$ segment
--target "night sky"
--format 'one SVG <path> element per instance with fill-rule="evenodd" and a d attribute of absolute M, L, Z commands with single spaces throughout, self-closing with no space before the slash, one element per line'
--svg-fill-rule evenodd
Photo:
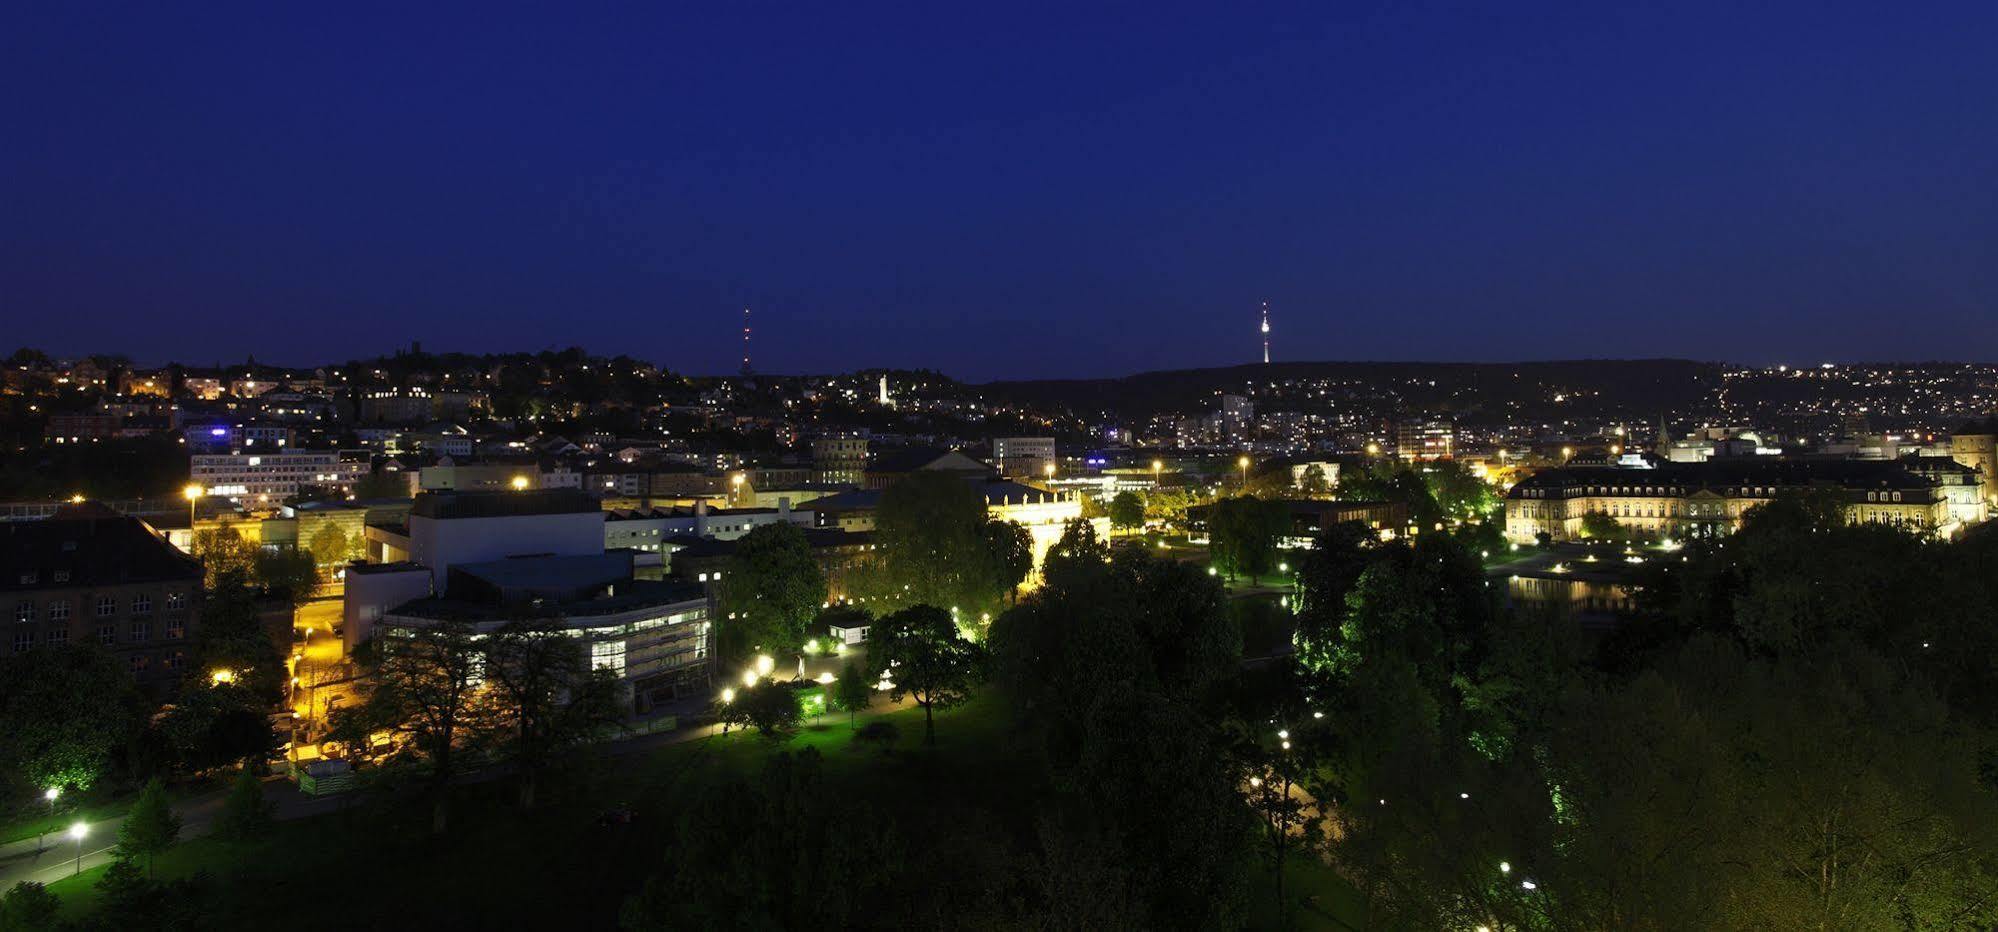
<path fill-rule="evenodd" d="M 1665 355 L 1750 362 L 1998 357 L 1998 4 L 1518 4 L 1238 5 L 634 3 L 623 7 L 395 4 L 19 3 L 0 15 L 0 343 L 198 363 L 243 359 L 303 364 L 377 354 L 418 339 L 430 350 L 496 351 L 581 345 L 703 374 L 734 370 L 739 308 L 756 308 L 758 370 L 796 373 L 923 365 L 970 379 L 1099 375 L 1255 360 L 1257 304 L 1272 302 L 1277 359 L 1496 360 Z"/>

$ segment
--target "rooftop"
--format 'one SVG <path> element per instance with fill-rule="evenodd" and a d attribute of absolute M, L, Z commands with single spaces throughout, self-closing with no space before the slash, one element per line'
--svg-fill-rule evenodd
<path fill-rule="evenodd" d="M 598 513 L 602 509 L 596 499 L 578 490 L 568 489 L 542 489 L 544 490 L 431 492 L 417 495 L 411 510 L 412 516 L 436 519 L 458 519 L 566 514 Z"/>
<path fill-rule="evenodd" d="M 168 581 L 198 582 L 202 574 L 202 564 L 161 539 L 144 521 L 121 515 L 98 503 L 91 502 L 61 508 L 47 520 L 0 523 L 0 592 Z M 58 572 L 66 578 L 56 583 Z"/>

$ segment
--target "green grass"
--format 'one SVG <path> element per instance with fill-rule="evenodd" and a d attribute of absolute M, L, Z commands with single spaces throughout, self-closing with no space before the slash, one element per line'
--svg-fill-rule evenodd
<path fill-rule="evenodd" d="M 1357 891 L 1322 861 L 1308 854 L 1293 854 L 1285 860 L 1285 898 L 1290 902 L 1288 929 L 1305 931 L 1351 932 L 1362 927 L 1364 905 Z M 1259 858 L 1249 905 L 1249 928 L 1260 930 L 1276 930 L 1285 928 L 1275 895 L 1274 875 L 1267 867 L 1267 862 Z"/>
<path fill-rule="evenodd" d="M 856 742 L 845 715 L 825 716 L 782 742 L 741 730 L 624 755 L 592 757 L 544 780 L 538 808 L 522 813 L 510 778 L 462 786 L 454 790 L 451 831 L 444 839 L 430 837 L 430 809 L 415 799 L 356 798 L 352 807 L 329 815 L 275 824 L 268 838 L 247 844 L 201 838 L 178 844 L 156 860 L 156 876 L 169 881 L 205 871 L 221 886 L 224 912 L 211 918 L 212 928 L 236 928 L 278 920 L 292 930 L 376 926 L 609 928 L 625 897 L 670 863 L 674 824 L 697 788 L 713 780 L 723 785 L 753 777 L 773 752 L 815 749 L 824 757 L 828 786 L 842 798 L 901 805 L 942 792 L 983 800 L 1008 812 L 1026 804 L 1034 782 L 1005 752 L 1006 709 L 998 699 L 979 696 L 960 708 L 937 714 L 937 748 L 924 749 L 922 710 L 904 709 L 859 719 L 895 722 L 900 740 L 888 753 Z M 66 917 L 86 916 L 99 905 L 97 868 L 50 886 L 63 898 Z M 632 825 L 599 825 L 601 814 L 624 806 L 635 812 Z"/>
<path fill-rule="evenodd" d="M 740 730 L 623 755 L 590 757 L 544 781 L 539 807 L 526 813 L 516 807 L 516 783 L 508 778 L 456 788 L 450 834 L 440 839 L 429 835 L 430 809 L 414 799 L 356 796 L 351 807 L 325 816 L 277 823 L 265 839 L 241 843 L 203 837 L 178 844 L 156 859 L 155 874 L 166 881 L 207 873 L 220 888 L 210 928 L 235 928 L 279 922 L 292 930 L 411 926 L 613 928 L 622 900 L 671 863 L 674 825 L 698 787 L 715 782 L 723 786 L 754 777 L 773 752 L 814 749 L 822 755 L 829 792 L 887 810 L 908 811 L 945 795 L 994 815 L 986 829 L 1002 829 L 1038 806 L 1042 779 L 1006 740 L 1011 718 L 1003 699 L 983 693 L 962 707 L 937 714 L 937 747 L 923 747 L 923 712 L 914 708 L 860 717 L 860 722 L 886 720 L 898 726 L 898 743 L 888 751 L 857 743 L 845 715 L 828 715 L 780 742 Z M 1290 860 L 1291 929 L 1347 929 L 1332 918 L 1358 916 L 1355 896 L 1332 871 L 1307 857 Z M 99 867 L 49 886 L 63 899 L 65 919 L 85 917 L 100 906 Z M 1259 867 L 1249 905 L 1252 928 L 1280 929 L 1269 873 Z M 599 815 L 624 806 L 636 815 L 630 825 L 599 825 Z"/>
<path fill-rule="evenodd" d="M 10 820 L 0 824 L 0 845 L 32 838 L 43 832 L 52 834 L 65 830 L 78 820 L 92 823 L 124 815 L 137 795 L 137 787 L 121 792 L 93 791 L 85 795 L 81 803 L 70 800 L 59 800 L 59 808 L 52 816 L 45 802 L 31 802 L 18 807 Z M 169 797 L 176 801 L 212 790 L 216 786 L 208 780 L 193 783 L 172 785 L 168 789 Z"/>
<path fill-rule="evenodd" d="M 203 872 L 218 874 L 229 871 L 251 857 L 269 857 L 268 842 L 236 844 L 209 837 L 203 837 L 179 843 L 156 857 L 153 867 L 155 879 L 163 882 L 181 879 Z M 62 898 L 63 918 L 74 920 L 88 915 L 98 909 L 102 896 L 96 884 L 109 865 L 100 865 L 49 883 L 47 889 Z"/>

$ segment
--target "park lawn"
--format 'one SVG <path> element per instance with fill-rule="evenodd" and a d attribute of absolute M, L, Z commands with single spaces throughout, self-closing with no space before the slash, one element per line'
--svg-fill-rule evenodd
<path fill-rule="evenodd" d="M 0 845 L 34 837 L 43 832 L 54 833 L 64 830 L 77 821 L 93 823 L 125 815 L 138 793 L 139 787 L 133 787 L 119 793 L 91 792 L 83 803 L 72 807 L 67 804 L 52 816 L 45 804 L 36 803 L 23 806 L 15 812 L 16 818 L 0 825 Z M 169 799 L 177 801 L 211 791 L 218 786 L 212 779 L 167 786 Z"/>
<path fill-rule="evenodd" d="M 229 843 L 210 836 L 179 843 L 157 856 L 153 866 L 155 879 L 163 882 L 181 879 L 203 872 L 219 873 L 251 857 L 269 856 L 268 842 Z M 95 885 L 109 865 L 100 865 L 48 884 L 47 889 L 61 897 L 64 919 L 77 919 L 98 909 L 102 894 Z"/>
<path fill-rule="evenodd" d="M 823 755 L 829 789 L 847 798 L 903 807 L 929 798 L 943 787 L 1006 812 L 1025 804 L 1032 784 L 1004 751 L 1005 705 L 995 697 L 978 696 L 965 706 L 937 714 L 938 745 L 933 753 L 922 748 L 922 711 L 913 707 L 859 719 L 893 721 L 900 737 L 891 753 L 855 744 L 845 715 L 828 716 L 781 743 L 740 731 L 623 755 L 585 755 L 568 771 L 543 778 L 539 807 L 523 813 L 515 804 L 515 782 L 507 778 L 454 789 L 451 832 L 441 839 L 429 836 L 430 807 L 412 799 L 357 798 L 352 807 L 324 816 L 277 823 L 265 839 L 242 844 L 201 837 L 178 845 L 157 858 L 156 875 L 169 881 L 206 871 L 222 890 L 216 929 L 268 923 L 275 916 L 293 930 L 379 926 L 613 928 L 623 899 L 668 865 L 675 824 L 698 788 L 712 779 L 725 785 L 754 776 L 773 752 L 814 749 Z M 50 886 L 64 899 L 65 916 L 84 916 L 98 907 L 97 868 Z M 601 815 L 623 807 L 633 812 L 631 824 L 600 824 Z"/>
<path fill-rule="evenodd" d="M 1287 898 L 1291 904 L 1288 927 L 1283 923 L 1275 897 L 1274 876 L 1259 853 L 1249 903 L 1248 927 L 1257 930 L 1326 930 L 1330 932 L 1353 932 L 1363 927 L 1364 904 L 1358 892 L 1323 861 L 1309 854 L 1294 853 L 1286 862 L 1284 870 Z"/>

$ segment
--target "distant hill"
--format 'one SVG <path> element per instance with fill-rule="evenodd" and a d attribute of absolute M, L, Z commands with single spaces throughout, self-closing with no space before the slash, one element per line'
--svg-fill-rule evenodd
<path fill-rule="evenodd" d="M 1721 382 L 1722 364 L 1673 359 L 1585 360 L 1507 363 L 1346 362 L 1286 362 L 1213 368 L 1146 372 L 1118 378 L 990 382 L 980 387 L 987 397 L 1041 406 L 1064 406 L 1080 416 L 1101 410 L 1129 417 L 1207 409 L 1217 393 L 1241 393 L 1249 384 L 1302 380 L 1345 381 L 1395 393 L 1407 404 L 1443 412 L 1496 413 L 1500 408 L 1538 408 L 1559 392 L 1575 398 L 1578 408 L 1614 407 L 1629 410 L 1666 410 L 1688 408 Z"/>

